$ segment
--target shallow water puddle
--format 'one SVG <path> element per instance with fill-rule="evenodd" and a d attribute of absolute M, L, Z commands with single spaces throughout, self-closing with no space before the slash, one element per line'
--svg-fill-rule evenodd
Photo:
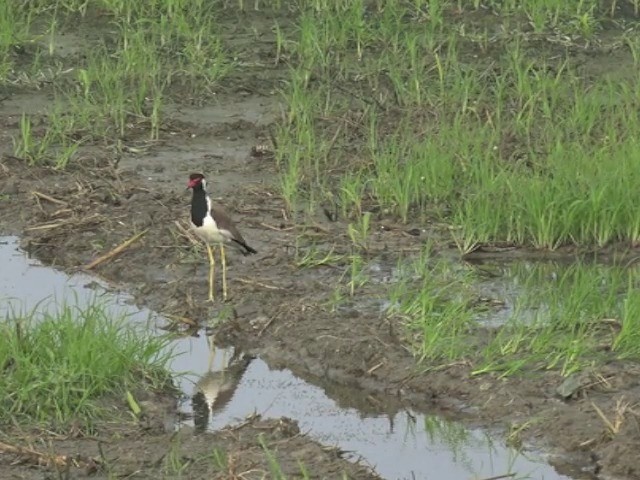
<path fill-rule="evenodd" d="M 179 379 L 179 385 L 187 399 L 181 405 L 182 412 L 193 417 L 192 425 L 197 431 L 218 429 L 241 420 L 254 412 L 267 417 L 288 417 L 298 421 L 301 431 L 324 444 L 337 446 L 352 453 L 352 457 L 370 464 L 383 477 L 389 479 L 481 479 L 513 474 L 503 478 L 566 479 L 541 459 L 529 459 L 479 431 L 466 429 L 458 424 L 445 422 L 435 417 L 404 411 L 391 418 L 381 415 L 366 417 L 356 409 L 341 407 L 319 387 L 305 382 L 287 370 L 272 370 L 261 360 L 235 355 L 228 350 L 211 351 L 207 336 L 176 339 L 174 346 L 180 354 L 173 360 L 172 367 L 176 372 L 190 372 Z M 133 306 L 131 296 L 111 292 L 94 278 L 83 274 L 69 276 L 30 259 L 19 249 L 17 237 L 0 237 L 0 318 L 4 318 L 13 311 L 27 311 L 34 308 L 51 308 L 64 300 L 81 305 L 102 297 L 116 312 L 128 314 L 134 321 L 157 323 L 162 318 L 150 311 Z M 350 391 L 347 396 L 362 396 L 360 392 Z M 206 407 L 213 402 L 213 409 Z"/>

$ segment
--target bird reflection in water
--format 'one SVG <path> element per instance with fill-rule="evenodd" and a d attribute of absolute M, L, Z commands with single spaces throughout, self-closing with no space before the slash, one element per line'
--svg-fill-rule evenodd
<path fill-rule="evenodd" d="M 226 357 L 229 356 L 229 349 L 224 349 L 220 352 L 223 356 L 223 369 L 215 371 L 212 370 L 216 353 L 216 349 L 212 336 L 207 336 L 210 353 L 208 370 L 196 383 L 196 392 L 192 398 L 192 405 L 194 417 L 195 432 L 202 432 L 206 431 L 211 417 L 224 409 L 234 396 L 240 381 L 254 357 L 245 354 L 235 349 L 228 361 Z"/>

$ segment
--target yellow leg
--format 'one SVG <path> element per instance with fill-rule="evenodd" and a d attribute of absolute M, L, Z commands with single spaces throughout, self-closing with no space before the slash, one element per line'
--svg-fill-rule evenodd
<path fill-rule="evenodd" d="M 209 272 L 209 293 L 208 300 L 212 302 L 214 301 L 214 281 L 215 263 L 214 254 L 210 245 L 206 243 L 209 260 L 210 267 Z"/>
<path fill-rule="evenodd" d="M 222 267 L 222 274 L 223 296 L 223 300 L 226 300 L 227 296 L 227 292 L 226 269 L 226 257 L 225 255 L 224 244 L 221 243 L 220 246 L 221 259 Z"/>
<path fill-rule="evenodd" d="M 215 359 L 216 351 L 214 336 L 215 335 L 210 335 L 212 336 L 207 336 L 207 341 L 209 349 L 209 358 L 208 371 L 211 371 L 214 364 Z"/>

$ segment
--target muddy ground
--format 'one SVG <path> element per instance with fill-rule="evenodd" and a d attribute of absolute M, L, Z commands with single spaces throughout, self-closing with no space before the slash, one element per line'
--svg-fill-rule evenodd
<path fill-rule="evenodd" d="M 636 414 L 628 414 L 620 431 L 613 436 L 593 405 L 614 419 L 618 400 L 640 397 L 640 365 L 612 362 L 586 378 L 582 390 L 566 401 L 554 392 L 564 379 L 554 371 L 504 379 L 492 375 L 470 376 L 471 366 L 457 363 L 421 374 L 403 340 L 403 326 L 380 315 L 374 299 L 379 298 L 399 255 L 419 251 L 427 235 L 412 235 L 414 229 L 430 231 L 440 253 L 459 259 L 444 235 L 431 225 L 398 225 L 385 218 L 376 218 L 369 260 L 380 268 L 376 281 L 364 286 L 352 302 L 334 312 L 326 303 L 347 267 L 338 265 L 298 268 L 296 246 L 303 252 L 313 244 L 348 252 L 349 244 L 345 221 L 329 221 L 321 211 L 303 224 L 291 220 L 277 191 L 277 174 L 272 155 L 255 153 L 269 143 L 269 127 L 278 120 L 280 99 L 273 90 L 283 72 L 275 68 L 269 76 L 260 71 L 245 71 L 225 81 L 215 97 L 197 106 L 190 100 L 170 106 L 159 142 L 147 142 L 132 129 L 124 143 L 133 148 L 116 156 L 112 145 L 84 146 L 81 157 L 64 172 L 38 167 L 28 168 L 24 161 L 12 157 L 11 146 L 22 112 L 42 113 L 51 100 L 46 91 L 6 90 L 0 102 L 0 234 L 21 234 L 25 249 L 46 263 L 67 270 L 78 269 L 145 229 L 147 233 L 123 252 L 94 268 L 94 273 L 135 295 L 139 302 L 172 318 L 206 324 L 232 306 L 232 313 L 219 328 L 218 340 L 262 357 L 271 367 L 286 367 L 311 383 L 316 379 L 358 387 L 363 392 L 355 407 L 391 413 L 406 405 L 466 422 L 470 425 L 503 429 L 513 442 L 550 452 L 558 470 L 582 478 L 640 478 L 640 428 Z M 184 190 L 189 172 L 202 171 L 209 175 L 212 195 L 237 218 L 247 242 L 260 252 L 252 257 L 229 256 L 230 299 L 225 306 L 206 304 L 206 253 L 186 232 L 190 195 Z M 265 458 L 255 438 L 264 432 L 271 445 L 286 445 L 277 458 L 294 471 L 299 457 L 316 478 L 335 478 L 336 471 L 347 471 L 351 478 L 376 478 L 365 468 L 357 467 L 299 434 L 292 422 L 251 419 L 244 426 L 218 433 L 214 441 L 232 454 L 236 474 L 255 469 L 257 479 L 266 468 Z M 143 478 L 157 476 L 174 439 L 168 434 L 139 429 L 104 448 L 105 458 L 117 459 L 119 475 L 142 471 Z M 66 439 L 55 444 L 55 453 L 76 453 L 99 458 L 95 441 Z M 185 436 L 179 445 L 183 452 L 206 452 L 210 438 Z M 32 466 L 15 466 L 16 478 L 47 478 L 46 474 Z M 193 457 L 189 478 L 209 478 L 208 466 Z M 272 44 L 249 49 L 257 59 L 272 55 Z M 143 461 L 130 455 L 141 448 L 148 452 Z"/>
<path fill-rule="evenodd" d="M 135 478 L 139 479 L 182 478 L 231 480 L 235 479 L 254 480 L 269 478 L 302 478 L 300 464 L 309 470 L 308 478 L 327 479 L 338 478 L 375 479 L 380 478 L 368 468 L 345 460 L 339 450 L 322 446 L 303 435 L 294 421 L 285 418 L 267 420 L 254 415 L 239 424 L 211 434 L 194 435 L 190 429 L 182 429 L 174 434 L 168 434 L 158 420 L 164 418 L 160 411 L 155 418 L 148 417 L 137 425 L 125 420 L 114 425 L 104 425 L 99 428 L 100 434 L 95 436 L 51 436 L 41 432 L 21 433 L 17 443 L 15 431 L 11 439 L 11 447 L 20 448 L 15 452 L 6 452 L 6 444 L 2 443 L 1 478 L 22 479 L 49 479 L 60 478 L 73 479 L 92 478 L 96 479 Z M 270 463 L 270 456 L 276 460 L 277 467 Z M 262 445 L 267 445 L 267 454 Z"/>

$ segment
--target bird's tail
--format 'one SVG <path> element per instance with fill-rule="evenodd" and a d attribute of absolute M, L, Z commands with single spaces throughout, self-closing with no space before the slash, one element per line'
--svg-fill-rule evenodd
<path fill-rule="evenodd" d="M 233 240 L 241 249 L 242 253 L 246 256 L 250 254 L 255 254 L 259 253 L 245 242 L 234 239 Z"/>

